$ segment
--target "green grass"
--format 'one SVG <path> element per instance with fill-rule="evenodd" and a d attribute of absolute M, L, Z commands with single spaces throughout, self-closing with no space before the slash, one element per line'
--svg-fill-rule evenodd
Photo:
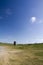
<path fill-rule="evenodd" d="M 12 44 L 7 44 L 3 43 L 5 44 L 1 43 L 0 42 L 0 46 L 4 46 L 8 49 L 13 50 L 11 51 L 15 50 L 19 50 L 17 51 L 22 50 L 21 52 L 14 53 L 10 53 L 9 51 L 8 63 L 5 64 L 8 65 L 43 65 L 43 44 L 26 44 L 24 45 L 20 44 L 22 45 L 19 44 L 15 46 Z M 0 64 L 1 65 L 1 61 Z M 0 58 L 0 60 L 1 60 L 1 59 Z M 3 64 L 2 63 L 2 65 L 3 65 Z"/>
<path fill-rule="evenodd" d="M 42 56 L 43 58 L 43 52 L 38 52 L 34 54 L 37 56 Z"/>

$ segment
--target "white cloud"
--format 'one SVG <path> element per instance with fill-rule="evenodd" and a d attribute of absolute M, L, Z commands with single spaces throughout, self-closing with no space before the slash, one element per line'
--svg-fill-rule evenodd
<path fill-rule="evenodd" d="M 31 17 L 31 21 L 32 23 L 36 22 L 36 17 Z"/>
<path fill-rule="evenodd" d="M 43 20 L 39 18 L 33 17 L 31 17 L 30 20 L 32 23 L 36 23 L 34 22 L 39 23 L 43 23 Z"/>

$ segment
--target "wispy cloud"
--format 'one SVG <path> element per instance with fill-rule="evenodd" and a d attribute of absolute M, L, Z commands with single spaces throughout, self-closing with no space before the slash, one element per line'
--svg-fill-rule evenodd
<path fill-rule="evenodd" d="M 43 20 L 40 20 L 39 23 L 43 23 Z"/>
<path fill-rule="evenodd" d="M 0 15 L 0 19 L 3 19 L 2 15 L 1 17 Z"/>
<path fill-rule="evenodd" d="M 11 15 L 12 13 L 10 8 L 8 8 L 7 10 L 6 8 L 6 13 L 7 15 Z"/>

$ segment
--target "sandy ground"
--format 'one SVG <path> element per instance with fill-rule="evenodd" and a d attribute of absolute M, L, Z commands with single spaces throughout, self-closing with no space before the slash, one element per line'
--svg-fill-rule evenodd
<path fill-rule="evenodd" d="M 6 65 L 8 63 L 9 65 L 9 57 L 11 53 L 17 53 L 21 51 L 19 50 L 12 50 L 12 51 L 3 46 L 0 46 L 0 65 Z M 10 53 L 10 54 L 9 55 L 9 53 Z"/>

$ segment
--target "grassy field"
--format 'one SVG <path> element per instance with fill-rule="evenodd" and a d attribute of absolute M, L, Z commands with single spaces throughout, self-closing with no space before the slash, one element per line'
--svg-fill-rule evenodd
<path fill-rule="evenodd" d="M 21 45 L 17 45 L 15 46 L 11 44 L 4 44 L 0 43 L 0 48 L 1 46 L 2 52 L 0 49 L 0 65 L 43 65 L 43 44 L 33 44 Z"/>

